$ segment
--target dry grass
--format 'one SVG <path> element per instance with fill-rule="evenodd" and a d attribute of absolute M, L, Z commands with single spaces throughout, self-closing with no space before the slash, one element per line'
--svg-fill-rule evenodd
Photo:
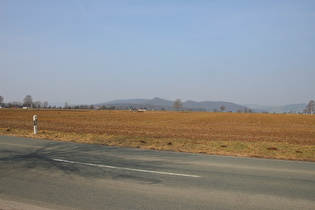
<path fill-rule="evenodd" d="M 15 135 L 65 141 L 143 148 L 213 154 L 271 158 L 315 161 L 315 116 L 305 115 L 261 114 L 221 113 L 189 112 L 151 112 L 141 113 L 125 111 L 97 111 L 75 110 L 23 110 L 1 109 L 0 114 L 0 135 Z M 35 136 L 32 133 L 32 117 L 35 113 L 38 117 L 38 124 L 39 134 Z"/>

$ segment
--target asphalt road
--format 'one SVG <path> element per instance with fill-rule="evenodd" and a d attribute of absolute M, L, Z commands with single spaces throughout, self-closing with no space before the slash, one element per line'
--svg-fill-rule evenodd
<path fill-rule="evenodd" d="M 315 163 L 309 162 L 288 161 L 231 157 L 145 150 L 92 145 L 0 136 L 0 209 L 315 209 Z"/>

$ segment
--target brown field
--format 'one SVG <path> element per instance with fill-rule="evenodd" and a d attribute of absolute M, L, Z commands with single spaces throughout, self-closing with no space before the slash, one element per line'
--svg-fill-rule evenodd
<path fill-rule="evenodd" d="M 263 114 L 188 112 L 167 112 L 160 111 L 143 113 L 127 111 L 53 110 L 40 110 L 0 109 L 0 135 L 11 135 L 65 141 L 141 148 L 213 154 L 284 159 L 315 161 L 315 116 L 307 115 Z M 32 118 L 35 113 L 38 117 L 38 134 L 34 136 Z"/>

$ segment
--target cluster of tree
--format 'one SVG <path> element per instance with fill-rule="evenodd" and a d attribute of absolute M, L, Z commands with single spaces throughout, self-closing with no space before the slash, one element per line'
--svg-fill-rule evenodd
<path fill-rule="evenodd" d="M 100 106 L 90 105 L 68 105 L 68 103 L 66 102 L 63 108 L 64 109 L 84 109 L 99 110 L 114 110 L 117 108 L 114 106 L 107 107 L 104 105 Z"/>
<path fill-rule="evenodd" d="M 238 110 L 238 113 L 243 113 L 241 112 L 248 113 L 253 113 L 253 110 L 249 108 L 245 107 L 243 110 L 241 109 Z"/>
<path fill-rule="evenodd" d="M 38 109 L 42 108 L 47 109 L 94 109 L 113 110 L 117 108 L 113 106 L 109 107 L 104 106 L 98 107 L 93 106 L 95 105 L 73 105 L 71 106 L 66 102 L 64 106 L 53 106 L 49 105 L 47 101 L 44 102 L 40 101 L 33 101 L 33 99 L 31 95 L 27 95 L 23 100 L 22 102 L 18 101 L 8 102 L 9 103 L 4 103 L 4 97 L 0 96 L 0 107 L 7 108 L 24 108 L 22 107 L 30 108 L 34 108 Z"/>
<path fill-rule="evenodd" d="M 245 113 L 253 113 L 253 110 L 246 107 L 243 109 L 238 109 L 237 112 L 240 113 L 244 112 Z M 220 111 L 223 112 L 226 110 L 226 107 L 222 105 L 221 107 L 220 105 Z M 214 109 L 213 112 L 218 112 L 218 109 Z"/>
<path fill-rule="evenodd" d="M 49 108 L 48 103 L 47 101 L 43 102 L 39 101 L 33 101 L 33 99 L 31 95 L 27 95 L 23 100 L 23 102 L 16 101 L 5 103 L 4 104 L 4 99 L 1 95 L 0 98 L 0 105 L 1 107 L 12 108 L 20 108 L 24 107 L 31 108 Z"/>
<path fill-rule="evenodd" d="M 221 108 L 219 108 L 221 112 L 223 112 L 227 109 L 226 108 L 223 104 L 222 106 L 219 107 Z M 218 109 L 214 109 L 213 112 L 218 112 Z M 238 112 L 242 112 L 242 110 L 238 110 Z"/>

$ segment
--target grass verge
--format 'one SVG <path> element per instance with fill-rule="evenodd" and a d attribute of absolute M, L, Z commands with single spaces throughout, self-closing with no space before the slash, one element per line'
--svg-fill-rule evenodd
<path fill-rule="evenodd" d="M 37 135 L 34 135 L 32 130 L 22 129 L 0 128 L 0 135 L 14 136 L 61 141 L 92 144 L 115 146 L 135 148 L 172 151 L 182 152 L 197 153 L 221 155 L 247 157 L 293 160 L 310 161 L 315 161 L 315 145 L 307 145 L 295 144 L 284 142 L 254 141 L 249 142 L 243 141 L 211 140 L 195 140 L 170 138 L 137 137 L 122 135 L 115 135 L 68 132 L 63 132 L 47 130 L 40 130 Z"/>

